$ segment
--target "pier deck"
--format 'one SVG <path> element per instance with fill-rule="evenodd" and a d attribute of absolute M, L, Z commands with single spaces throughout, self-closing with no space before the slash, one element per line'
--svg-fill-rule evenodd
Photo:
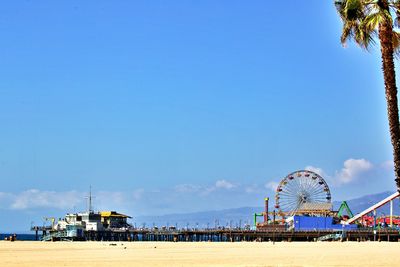
<path fill-rule="evenodd" d="M 102 241 L 159 241 L 182 242 L 199 242 L 203 241 L 214 242 L 266 241 L 314 241 L 318 238 L 336 233 L 341 233 L 341 231 L 326 230 L 304 231 L 287 231 L 279 229 L 273 230 L 255 230 L 233 229 L 190 229 L 168 230 L 140 229 L 132 229 L 122 230 L 89 231 L 84 231 L 84 236 L 79 240 Z M 349 241 L 396 241 L 400 241 L 400 233 L 399 229 L 395 229 L 387 228 L 374 230 L 371 228 L 361 228 L 356 230 L 349 230 L 344 232 L 343 239 Z M 56 231 L 52 231 L 55 237 L 51 240 L 59 240 L 60 234 Z"/>

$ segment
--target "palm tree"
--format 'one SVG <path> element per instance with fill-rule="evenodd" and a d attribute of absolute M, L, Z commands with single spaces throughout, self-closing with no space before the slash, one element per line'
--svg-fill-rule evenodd
<path fill-rule="evenodd" d="M 343 23 L 343 27 L 341 39 L 342 44 L 345 45 L 347 40 L 352 39 L 363 49 L 368 50 L 371 45 L 375 44 L 375 37 L 377 36 L 380 43 L 382 63 L 382 67 L 384 79 L 388 118 L 393 151 L 395 178 L 397 189 L 400 193 L 400 129 L 398 109 L 397 91 L 395 75 L 394 57 L 397 54 L 400 43 L 400 34 L 393 29 L 400 26 L 400 0 L 339 0 L 334 2 Z"/>

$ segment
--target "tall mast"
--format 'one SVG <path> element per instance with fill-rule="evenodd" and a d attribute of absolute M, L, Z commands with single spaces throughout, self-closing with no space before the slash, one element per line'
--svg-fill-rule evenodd
<path fill-rule="evenodd" d="M 89 196 L 86 197 L 88 201 L 87 204 L 87 212 L 89 213 L 93 212 L 92 203 L 92 197 L 91 188 L 91 184 L 90 187 Z"/>
<path fill-rule="evenodd" d="M 89 213 L 92 212 L 92 198 L 91 189 L 91 185 L 90 185 L 89 200 Z"/>

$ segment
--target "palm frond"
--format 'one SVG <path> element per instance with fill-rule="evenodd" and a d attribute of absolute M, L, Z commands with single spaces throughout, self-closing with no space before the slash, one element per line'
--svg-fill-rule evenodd
<path fill-rule="evenodd" d="M 399 0 L 395 0 L 397 1 L 394 1 L 393 6 L 394 14 L 395 12 L 396 16 L 394 20 L 394 26 L 398 28 L 400 28 L 400 2 Z"/>
<path fill-rule="evenodd" d="M 343 25 L 342 33 L 341 38 L 341 43 L 345 46 L 346 46 L 347 40 L 351 39 L 353 37 L 352 28 L 352 23 L 350 22 L 345 22 Z"/>
<path fill-rule="evenodd" d="M 375 39 L 377 35 L 378 28 L 380 24 L 393 25 L 394 20 L 390 10 L 394 10 L 397 15 L 396 20 L 400 26 L 400 0 L 390 0 L 386 3 L 376 0 L 335 0 L 335 6 L 343 23 L 341 42 L 345 47 L 348 40 L 353 40 L 363 49 L 368 50 L 371 46 L 375 45 Z M 396 33 L 393 42 L 400 56 L 400 34 Z"/>
<path fill-rule="evenodd" d="M 356 20 L 363 16 L 363 5 L 361 0 L 346 0 L 345 3 L 343 12 L 347 20 Z"/>
<path fill-rule="evenodd" d="M 363 8 L 362 1 L 360 0 L 336 0 L 334 2 L 336 9 L 340 16 L 343 22 L 344 21 L 351 20 L 355 20 L 359 19 L 363 12 Z"/>
<path fill-rule="evenodd" d="M 344 12 L 344 9 L 346 4 L 346 0 L 337 0 L 333 2 L 335 3 L 334 4 L 339 15 L 341 17 L 342 21 L 346 20 Z"/>
<path fill-rule="evenodd" d="M 396 17 L 394 19 L 394 26 L 398 28 L 400 28 L 400 11 L 399 14 L 397 11 L 396 13 Z"/>
<path fill-rule="evenodd" d="M 400 59 L 400 32 L 398 32 L 394 30 L 393 33 L 392 39 L 393 47 L 396 58 Z"/>
<path fill-rule="evenodd" d="M 392 15 L 389 10 L 382 10 L 379 12 L 383 14 L 381 14 L 382 18 L 383 19 L 387 20 L 386 22 L 390 24 L 393 24 L 393 20 Z"/>
<path fill-rule="evenodd" d="M 358 26 L 356 29 L 354 36 L 354 39 L 359 46 L 364 49 L 368 51 L 370 47 L 375 45 L 375 41 L 374 38 L 376 34 L 376 31 L 374 30 L 364 28 L 366 27 Z"/>
<path fill-rule="evenodd" d="M 380 12 L 376 12 L 368 15 L 364 18 L 362 22 L 362 26 L 366 28 L 367 29 L 373 30 L 377 28 L 380 22 L 383 20 L 382 15 Z"/>

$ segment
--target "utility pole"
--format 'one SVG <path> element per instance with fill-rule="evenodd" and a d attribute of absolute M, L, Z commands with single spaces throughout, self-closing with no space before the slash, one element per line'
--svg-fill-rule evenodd
<path fill-rule="evenodd" d="M 393 200 L 391 200 L 390 203 L 390 226 L 392 229 L 393 225 Z"/>
<path fill-rule="evenodd" d="M 376 228 L 376 210 L 377 209 L 373 210 L 373 221 L 374 219 L 373 224 L 373 228 L 374 230 L 373 229 L 374 237 L 374 241 L 376 241 L 376 231 L 377 233 Z"/>

